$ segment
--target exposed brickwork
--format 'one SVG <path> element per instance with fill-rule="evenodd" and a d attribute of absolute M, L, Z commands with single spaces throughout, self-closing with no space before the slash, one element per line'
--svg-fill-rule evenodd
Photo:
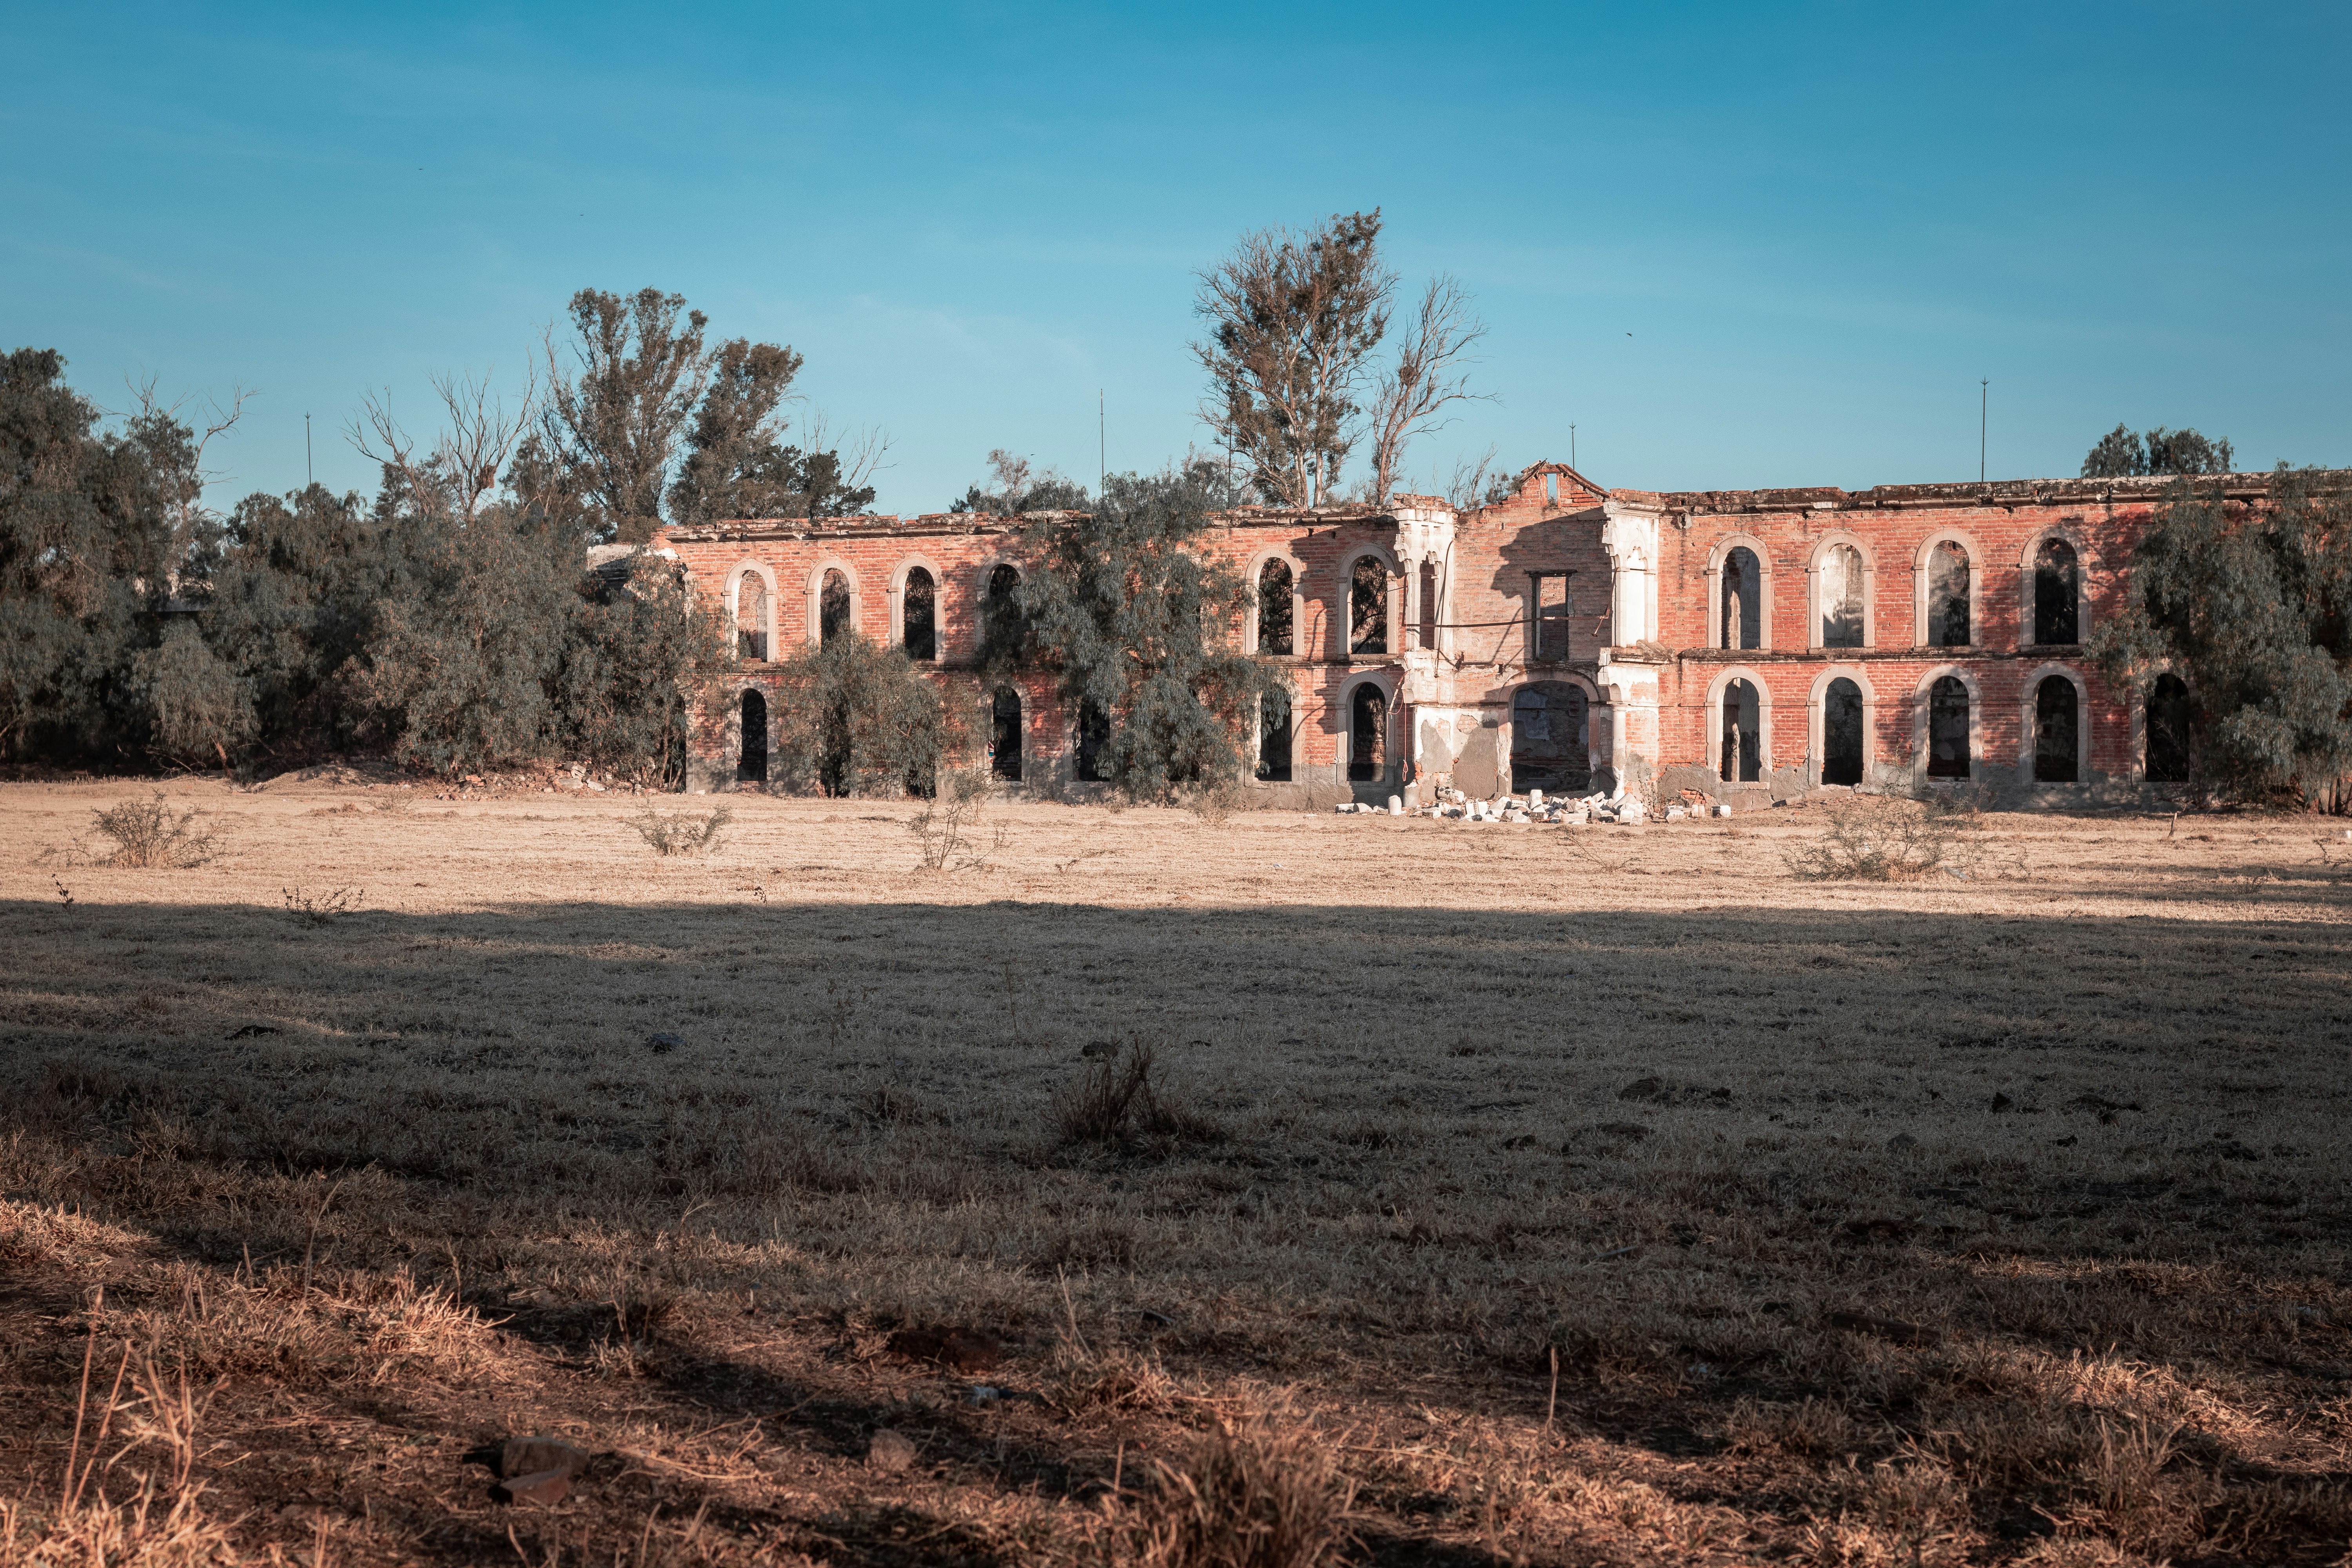
<path fill-rule="evenodd" d="M 1743 679 L 1759 691 L 1759 789 L 1784 795 L 1822 784 L 1824 692 L 1847 679 L 1863 692 L 1866 781 L 1903 788 L 1924 781 L 1929 683 L 1956 674 L 1969 692 L 1969 778 L 1996 785 L 2033 785 L 2035 687 L 2053 673 L 2079 690 L 2079 782 L 2059 791 L 2137 784 L 2142 739 L 2131 703 L 2102 683 L 2078 643 L 2124 603 L 2124 571 L 2164 481 L 2072 481 L 1686 493 L 1605 490 L 1561 464 L 1531 466 L 1505 502 L 1461 513 L 1433 497 L 1400 497 L 1390 508 L 1244 509 L 1219 521 L 1204 546 L 1252 578 L 1276 558 L 1295 572 L 1294 652 L 1281 659 L 1297 686 L 1293 784 L 1265 787 L 1268 800 L 1299 804 L 1457 783 L 1477 794 L 1510 786 L 1516 700 L 1537 681 L 1585 694 L 1591 775 L 1601 788 L 1670 768 L 1679 787 L 1721 784 L 1724 689 Z M 666 532 L 654 544 L 676 552 L 701 599 L 734 624 L 744 574 L 772 587 L 775 647 L 811 640 L 824 574 L 839 570 L 851 588 L 853 625 L 866 637 L 899 641 L 901 586 L 912 566 L 931 572 L 938 586 L 939 677 L 983 705 L 972 665 L 989 575 L 1001 563 L 1030 570 L 1017 526 L 994 517 L 938 516 L 736 523 Z M 2082 580 L 2076 646 L 2032 642 L 2032 552 L 2054 535 L 2075 550 Z M 695 751 L 706 779 L 730 781 L 740 691 L 775 686 L 770 664 L 752 658 L 712 679 Z M 1045 678 L 1023 679 L 1024 777 L 1033 784 L 1067 780 L 1073 737 Z M 1970 572 L 1967 646 L 1927 647 L 1927 552 L 1941 540 L 1965 550 Z M 1824 647 L 1824 552 L 1843 545 L 1859 554 L 1862 647 Z M 1350 569 L 1369 552 L 1389 571 L 1385 653 L 1349 648 Z M 1722 567 L 1735 545 L 1759 558 L 1757 647 L 1725 647 Z M 1378 777 L 1349 779 L 1351 694 L 1365 681 L 1380 687 L 1388 716 Z M 2225 488 L 2241 501 L 2266 494 L 2264 476 L 2230 476 Z M 1245 616 L 1233 633 L 1254 648 L 1255 620 Z"/>

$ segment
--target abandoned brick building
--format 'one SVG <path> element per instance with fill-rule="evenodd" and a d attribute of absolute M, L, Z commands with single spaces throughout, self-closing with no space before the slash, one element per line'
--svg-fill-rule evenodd
<path fill-rule="evenodd" d="M 1749 805 L 1836 786 L 1992 785 L 2017 802 L 2112 796 L 2186 777 L 2174 710 L 2186 693 L 2170 675 L 2143 697 L 2111 690 L 2084 656 L 2091 627 L 2123 603 L 2122 572 L 2168 480 L 2062 480 L 1677 493 L 1601 489 L 1565 464 L 1538 463 L 1501 503 L 1462 511 L 1433 497 L 1401 496 L 1389 507 L 1244 508 L 1222 517 L 1205 542 L 1259 590 L 1234 630 L 1245 649 L 1286 667 L 1296 696 L 1255 727 L 1256 796 L 1271 806 L 1536 787 L 1558 794 L 1655 784 Z M 665 531 L 654 547 L 676 552 L 693 588 L 732 630 L 740 660 L 708 686 L 689 788 L 758 787 L 765 778 L 765 721 L 778 651 L 803 641 L 859 635 L 902 647 L 975 705 L 993 775 L 1025 793 L 1085 793 L 1092 751 L 1042 674 L 982 691 L 971 668 L 988 604 L 1028 570 L 1017 519 L 942 515 L 740 521 Z M 2233 500 L 2259 500 L 2268 477 L 2239 474 L 2221 481 Z"/>

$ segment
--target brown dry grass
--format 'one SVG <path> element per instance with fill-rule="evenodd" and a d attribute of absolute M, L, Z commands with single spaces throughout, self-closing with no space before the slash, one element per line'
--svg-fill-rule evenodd
<path fill-rule="evenodd" d="M 906 805 L 744 799 L 714 854 L 660 858 L 630 828 L 631 802 L 551 796 L 375 811 L 386 790 L 174 788 L 219 836 L 218 858 L 189 870 L 37 864 L 125 791 L 89 785 L 0 789 L 9 940 L 0 1009 L 0 1554 L 91 1561 L 1007 1563 L 1169 1556 L 1207 1510 L 1283 1506 L 1373 1563 L 2330 1563 L 2352 1543 L 2345 1063 L 2352 1034 L 2347 857 L 2304 819 L 1990 818 L 1987 878 L 1817 883 L 1790 872 L 1811 814 L 1588 833 L 1580 854 L 1544 828 L 1320 816 L 993 806 L 987 868 L 925 872 Z M 552 1510 L 495 1503 L 478 1445 L 541 1431 L 601 1456 Z M 965 1325 L 1003 1340 L 1003 1364 L 965 1373 L 887 1353 L 893 1330 Z M 1151 1091 L 1107 1138 L 1062 1135 L 1094 1072 L 1115 1092 L 1147 1047 Z M 285 907 L 300 887 L 368 890 L 330 922 Z M 77 1413 L 95 1477 L 61 1516 Z M 882 1427 L 917 1445 L 904 1472 L 864 1462 Z M 1281 1483 L 1239 1482 L 1265 1452 L 1303 1456 Z"/>

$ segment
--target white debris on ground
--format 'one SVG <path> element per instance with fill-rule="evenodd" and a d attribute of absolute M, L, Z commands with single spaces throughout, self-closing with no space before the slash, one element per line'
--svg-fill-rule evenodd
<path fill-rule="evenodd" d="M 1336 814 L 1423 818 L 1469 824 L 1539 824 L 1572 826 L 1603 825 L 1641 826 L 1655 820 L 1673 824 L 1696 817 L 1731 816 L 1728 805 L 1702 800 L 1668 804 L 1661 816 L 1654 816 L 1643 799 L 1617 791 L 1570 798 L 1549 795 L 1537 787 L 1519 794 L 1501 793 L 1490 798 L 1472 797 L 1456 789 L 1441 789 L 1433 805 L 1408 806 L 1399 795 L 1388 795 L 1385 807 L 1367 803 L 1345 802 L 1335 805 Z"/>

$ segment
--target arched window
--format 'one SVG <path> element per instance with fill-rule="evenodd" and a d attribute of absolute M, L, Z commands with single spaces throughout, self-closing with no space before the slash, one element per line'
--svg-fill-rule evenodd
<path fill-rule="evenodd" d="M 917 566 L 907 573 L 902 594 L 903 646 L 909 659 L 930 662 L 938 658 L 937 597 L 935 582 L 929 570 Z"/>
<path fill-rule="evenodd" d="M 1954 675 L 1937 679 L 1929 692 L 1927 775 L 1932 778 L 1967 778 L 1970 776 L 1970 697 L 1966 684 Z"/>
<path fill-rule="evenodd" d="M 1382 779 L 1386 771 L 1386 697 L 1378 686 L 1368 680 L 1356 688 L 1350 702 L 1350 730 L 1348 775 L 1350 781 L 1360 782 Z"/>
<path fill-rule="evenodd" d="M 2188 782 L 2191 773 L 2189 691 L 2186 682 L 2178 675 L 2167 673 L 2158 676 L 2147 699 L 2145 731 L 2146 758 L 2145 775 L 2148 782 L 2168 783 Z"/>
<path fill-rule="evenodd" d="M 736 778 L 739 783 L 764 783 L 768 775 L 767 711 L 764 698 L 759 691 L 746 689 L 740 699 L 740 749 Z"/>
<path fill-rule="evenodd" d="M 1294 577 L 1289 564 L 1280 560 L 1267 560 L 1261 568 L 1258 581 L 1257 651 L 1268 655 L 1291 655 L 1294 651 Z"/>
<path fill-rule="evenodd" d="M 1721 647 L 1727 649 L 1755 649 L 1762 647 L 1760 563 L 1754 552 L 1745 546 L 1736 546 L 1725 558 L 1722 568 Z"/>
<path fill-rule="evenodd" d="M 1424 561 L 1418 567 L 1419 594 L 1418 646 L 1423 649 L 1433 649 L 1437 645 L 1438 613 L 1438 575 L 1435 562 Z"/>
<path fill-rule="evenodd" d="M 1570 682 L 1544 681 L 1523 686 L 1514 698 L 1511 761 L 1513 791 L 1538 788 L 1553 794 L 1579 794 L 1590 787 L 1589 709 L 1584 689 Z"/>
<path fill-rule="evenodd" d="M 838 569 L 828 569 L 822 580 L 819 601 L 821 646 L 831 646 L 851 625 L 851 596 L 847 578 Z"/>
<path fill-rule="evenodd" d="M 764 580 L 756 573 L 746 571 L 737 579 L 736 621 L 739 658 L 752 660 L 765 660 L 768 657 L 768 639 L 767 636 L 769 596 Z"/>
<path fill-rule="evenodd" d="M 1350 618 L 1349 651 L 1356 654 L 1384 655 L 1389 651 L 1386 608 L 1388 576 L 1384 564 L 1378 558 L 1369 555 L 1358 558 L 1351 568 L 1349 584 Z"/>
<path fill-rule="evenodd" d="M 1835 544 L 1822 555 L 1819 571 L 1819 588 L 1822 622 L 1821 646 L 1830 647 L 1859 647 L 1864 646 L 1864 569 L 1860 552 L 1849 544 Z"/>
<path fill-rule="evenodd" d="M 1864 699 L 1860 687 L 1852 679 L 1841 677 L 1831 681 L 1823 695 L 1822 782 L 1825 784 L 1854 785 L 1862 783 L 1864 759 Z"/>
<path fill-rule="evenodd" d="M 1105 778 L 1106 753 L 1110 735 L 1109 718 L 1089 699 L 1081 700 L 1076 740 L 1076 775 L 1080 782 L 1103 782 Z"/>
<path fill-rule="evenodd" d="M 1020 695 L 1011 688 L 998 688 L 992 700 L 992 741 L 990 757 L 992 777 L 1018 783 L 1023 777 L 1023 709 Z"/>
<path fill-rule="evenodd" d="M 2079 783 L 2078 751 L 2078 694 L 2074 682 L 2063 675 L 2045 676 L 2035 690 L 2035 741 L 2033 776 L 2036 783 Z"/>
<path fill-rule="evenodd" d="M 1948 541 L 1937 543 L 1930 553 L 1927 589 L 1927 644 L 1937 647 L 1969 647 L 1971 640 L 1969 596 L 1969 563 L 1966 551 L 1959 544 Z"/>
<path fill-rule="evenodd" d="M 1261 700 L 1259 721 L 1259 739 L 1255 777 L 1264 782 L 1289 782 L 1293 776 L 1292 709 L 1289 693 L 1277 689 L 1267 693 Z"/>
<path fill-rule="evenodd" d="M 1759 782 L 1761 767 L 1760 726 L 1760 700 L 1757 689 L 1744 679 L 1729 682 L 1722 695 L 1722 729 L 1719 773 L 1726 782 Z"/>
<path fill-rule="evenodd" d="M 2053 538 L 2043 541 L 2036 553 L 2033 574 L 2033 644 L 2043 646 L 2073 646 L 2079 642 L 2078 593 L 2081 581 L 2077 556 L 2074 547 L 2063 539 Z"/>

